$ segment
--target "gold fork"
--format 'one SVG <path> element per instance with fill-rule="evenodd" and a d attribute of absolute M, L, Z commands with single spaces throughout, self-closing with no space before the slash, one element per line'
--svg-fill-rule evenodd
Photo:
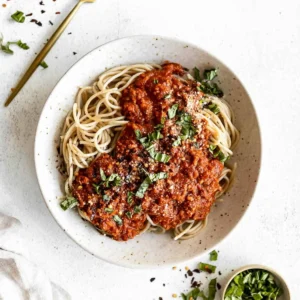
<path fill-rule="evenodd" d="M 6 108 L 8 106 L 19 92 L 40 64 L 51 49 L 55 43 L 64 31 L 74 16 L 75 14 L 83 3 L 92 3 L 96 1 L 97 0 L 79 0 L 79 1 L 69 14 L 54 33 L 41 51 L 37 56 L 28 69 L 21 80 L 19 82 L 17 86 L 13 89 L 11 94 L 6 101 L 5 104 Z"/>

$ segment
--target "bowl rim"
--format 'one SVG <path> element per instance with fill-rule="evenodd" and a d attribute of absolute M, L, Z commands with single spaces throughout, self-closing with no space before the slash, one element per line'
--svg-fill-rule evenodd
<path fill-rule="evenodd" d="M 276 278 L 280 283 L 285 292 L 287 292 L 287 296 L 286 294 L 284 300 L 289 300 L 291 299 L 290 294 L 290 290 L 287 283 L 279 272 L 270 267 L 264 265 L 258 264 L 250 264 L 241 267 L 236 270 L 232 272 L 232 274 L 229 279 L 224 286 L 221 299 L 225 300 L 225 293 L 229 285 L 236 275 L 240 274 L 242 272 L 249 270 L 258 269 L 265 270 L 269 272 L 276 277 Z"/>
<path fill-rule="evenodd" d="M 70 67 L 60 78 L 57 82 L 48 96 L 41 112 L 36 130 L 34 144 L 34 156 L 35 168 L 38 184 L 45 203 L 50 213 L 60 227 L 74 242 L 93 256 L 95 256 L 106 262 L 123 267 L 137 269 L 164 268 L 172 266 L 175 264 L 186 263 L 209 253 L 214 248 L 218 247 L 223 242 L 230 237 L 237 228 L 240 223 L 245 217 L 249 210 L 250 205 L 255 197 L 260 180 L 263 151 L 261 126 L 255 106 L 249 93 L 239 76 L 220 59 L 216 55 L 212 54 L 196 44 L 175 37 L 171 37 L 159 35 L 147 34 L 141 34 L 139 35 L 131 35 L 109 41 L 98 46 L 88 52 Z M 41 186 L 41 182 L 39 177 L 40 173 L 38 170 L 38 144 L 37 139 L 43 117 L 46 112 L 46 103 L 52 95 L 63 78 L 79 63 L 92 53 L 102 47 L 106 45 L 115 43 L 121 40 L 127 40 L 134 39 L 137 38 L 157 38 L 169 41 L 179 42 L 195 48 L 210 55 L 213 58 L 220 62 L 224 66 L 233 74 L 244 90 L 250 101 L 252 106 L 254 115 L 258 124 L 257 128 L 258 132 L 260 149 L 259 148 L 260 156 L 258 162 L 258 166 L 257 181 L 250 199 L 249 204 L 246 208 L 238 221 L 228 233 L 217 242 L 216 242 L 214 246 L 206 249 L 200 254 L 196 254 L 191 257 L 179 259 L 173 262 L 165 263 L 158 265 L 153 263 L 144 265 L 140 264 L 131 265 L 121 261 L 114 261 L 102 256 L 101 257 L 94 253 L 87 247 L 81 243 L 78 242 L 74 237 L 70 235 L 60 222 L 58 217 L 54 214 L 53 214 L 49 203 L 47 202 Z"/>

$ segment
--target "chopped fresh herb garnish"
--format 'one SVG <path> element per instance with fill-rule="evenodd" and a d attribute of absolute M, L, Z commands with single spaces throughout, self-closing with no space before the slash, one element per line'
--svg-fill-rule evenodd
<path fill-rule="evenodd" d="M 193 69 L 194 73 L 194 77 L 196 81 L 201 82 L 200 72 L 198 68 L 196 67 Z"/>
<path fill-rule="evenodd" d="M 1 50 L 6 53 L 11 54 L 15 53 L 10 49 L 10 45 L 14 45 L 13 44 L 17 45 L 21 48 L 28 51 L 29 47 L 26 43 L 22 43 L 22 42 L 20 39 L 19 41 L 13 42 L 7 42 L 7 44 L 5 45 L 1 45 Z"/>
<path fill-rule="evenodd" d="M 225 156 L 225 154 L 220 150 L 218 146 L 211 144 L 209 147 L 209 152 L 212 153 L 212 154 L 214 158 L 219 158 L 217 159 L 221 160 L 219 161 L 224 163 L 226 161 L 231 157 L 229 156 Z"/>
<path fill-rule="evenodd" d="M 129 219 L 132 218 L 133 213 L 129 211 L 128 211 L 126 212 L 125 213 L 125 214 Z"/>
<path fill-rule="evenodd" d="M 100 185 L 94 184 L 93 185 L 94 189 L 97 194 L 100 194 Z"/>
<path fill-rule="evenodd" d="M 198 297 L 200 293 L 200 292 L 199 288 L 195 288 L 188 293 L 189 294 L 183 294 L 182 292 L 181 296 L 183 299 L 184 300 L 196 300 Z"/>
<path fill-rule="evenodd" d="M 61 208 L 64 210 L 70 209 L 78 205 L 78 202 L 75 198 L 71 196 L 67 196 L 65 200 L 63 200 L 60 204 Z"/>
<path fill-rule="evenodd" d="M 138 214 L 139 213 L 143 210 L 142 209 L 141 205 L 138 205 L 134 207 L 134 213 Z"/>
<path fill-rule="evenodd" d="M 152 149 L 147 149 L 151 157 L 155 160 L 160 162 L 167 163 L 170 159 L 172 157 L 164 153 L 157 152 L 153 149 L 155 148 L 150 148 Z"/>
<path fill-rule="evenodd" d="M 135 195 L 139 198 L 143 198 L 146 191 L 151 183 L 158 181 L 156 180 L 164 179 L 168 177 L 167 173 L 163 172 L 156 173 L 158 174 L 151 173 L 147 176 L 138 189 Z"/>
<path fill-rule="evenodd" d="M 153 82 L 154 84 L 158 84 L 158 80 L 156 79 L 154 79 Z"/>
<path fill-rule="evenodd" d="M 115 173 L 111 174 L 108 178 L 105 174 L 104 172 L 100 167 L 100 174 L 101 180 L 102 180 L 105 187 L 109 187 L 109 183 L 110 184 L 114 186 L 120 186 L 121 184 L 121 179 L 119 175 Z"/>
<path fill-rule="evenodd" d="M 183 140 L 190 139 L 194 137 L 196 133 L 196 129 L 193 124 L 191 115 L 185 112 L 180 112 L 179 116 L 179 120 L 175 123 L 178 125 L 181 125 L 181 134 L 180 138 Z"/>
<path fill-rule="evenodd" d="M 24 13 L 20 11 L 15 12 L 12 16 L 11 14 L 11 17 L 12 19 L 19 23 L 24 23 L 25 19 Z"/>
<path fill-rule="evenodd" d="M 171 94 L 165 94 L 163 98 L 166 99 L 170 99 L 171 98 Z"/>
<path fill-rule="evenodd" d="M 109 196 L 105 194 L 102 196 L 102 197 L 104 201 L 109 201 L 110 200 L 110 196 Z"/>
<path fill-rule="evenodd" d="M 123 223 L 122 219 L 117 215 L 115 215 L 114 214 L 113 219 L 118 225 L 122 225 Z"/>
<path fill-rule="evenodd" d="M 49 67 L 48 66 L 46 62 L 44 61 L 42 61 L 39 65 L 45 69 Z"/>
<path fill-rule="evenodd" d="M 208 81 L 212 81 L 216 76 L 217 78 L 217 70 L 215 69 L 211 69 L 209 70 L 205 70 L 203 74 L 205 80 L 206 79 Z"/>
<path fill-rule="evenodd" d="M 109 213 L 113 212 L 113 208 L 105 208 L 104 211 Z"/>
<path fill-rule="evenodd" d="M 174 146 L 179 146 L 181 143 L 181 138 L 178 136 L 176 140 L 171 144 Z"/>
<path fill-rule="evenodd" d="M 207 94 L 210 94 L 214 95 L 218 97 L 222 97 L 223 96 L 223 92 L 218 86 L 216 83 L 212 83 L 203 81 L 200 86 L 201 91 L 202 91 Z"/>
<path fill-rule="evenodd" d="M 161 124 L 163 125 L 165 123 L 166 117 L 161 117 Z"/>
<path fill-rule="evenodd" d="M 168 109 L 168 115 L 169 119 L 171 119 L 175 117 L 178 107 L 178 104 L 174 104 L 171 108 Z"/>
<path fill-rule="evenodd" d="M 127 202 L 130 204 L 132 204 L 133 200 L 134 193 L 130 191 L 127 193 Z"/>
<path fill-rule="evenodd" d="M 213 103 L 212 103 L 207 106 L 209 110 L 211 110 L 214 114 L 218 114 L 220 111 L 219 107 L 215 104 Z"/>
<path fill-rule="evenodd" d="M 214 250 L 208 254 L 210 254 L 210 261 L 217 261 L 218 257 L 218 255 L 217 251 Z"/>
<path fill-rule="evenodd" d="M 203 271 L 210 273 L 214 273 L 216 269 L 216 266 L 200 262 L 198 267 L 199 267 L 200 270 Z"/>
<path fill-rule="evenodd" d="M 209 283 L 209 291 L 208 300 L 214 300 L 215 298 L 216 293 L 217 289 L 216 288 L 217 282 L 216 278 L 214 279 L 212 279 Z"/>
<path fill-rule="evenodd" d="M 234 277 L 226 291 L 225 296 L 225 300 L 247 299 L 262 300 L 276 300 L 279 296 L 283 294 L 282 290 L 276 283 L 272 274 L 264 270 L 254 269 L 246 271 L 240 273 Z"/>

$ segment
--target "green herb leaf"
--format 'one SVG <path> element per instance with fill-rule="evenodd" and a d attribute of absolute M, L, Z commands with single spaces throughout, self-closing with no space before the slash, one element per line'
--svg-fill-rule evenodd
<path fill-rule="evenodd" d="M 201 82 L 200 73 L 199 69 L 195 67 L 193 70 L 194 72 L 194 77 L 196 81 Z"/>
<path fill-rule="evenodd" d="M 122 225 L 123 223 L 122 219 L 117 215 L 115 215 L 114 214 L 113 219 L 118 225 Z"/>
<path fill-rule="evenodd" d="M 171 94 L 165 94 L 163 98 L 166 99 L 170 99 L 171 98 Z"/>
<path fill-rule="evenodd" d="M 144 180 L 138 189 L 135 195 L 139 198 L 143 198 L 145 193 L 150 185 L 152 183 L 161 179 L 164 179 L 168 177 L 167 173 L 163 172 L 160 172 L 156 174 L 152 173 L 150 173 Z"/>
<path fill-rule="evenodd" d="M 46 62 L 44 61 L 42 61 L 39 65 L 45 69 L 49 67 L 48 66 Z"/>
<path fill-rule="evenodd" d="M 178 104 L 174 104 L 171 108 L 168 109 L 168 115 L 169 119 L 171 119 L 175 117 L 178 107 Z"/>
<path fill-rule="evenodd" d="M 130 191 L 127 193 L 127 203 L 132 204 L 133 200 L 134 193 Z"/>
<path fill-rule="evenodd" d="M 60 204 L 61 208 L 64 210 L 70 209 L 78 205 L 78 202 L 75 198 L 71 196 L 67 196 L 65 200 L 63 200 Z"/>
<path fill-rule="evenodd" d="M 209 283 L 209 291 L 208 300 L 213 300 L 215 299 L 216 291 L 216 286 L 217 282 L 216 278 L 214 279 L 212 279 Z"/>
<path fill-rule="evenodd" d="M 28 50 L 30 48 L 26 43 L 22 43 L 22 41 L 20 40 L 15 43 L 21 48 L 25 50 Z"/>
<path fill-rule="evenodd" d="M 14 53 L 9 47 L 9 43 L 5 44 L 7 45 L 1 45 L 1 50 L 6 53 L 9 54 L 13 54 Z"/>
<path fill-rule="evenodd" d="M 121 184 L 121 178 L 118 174 L 114 173 L 110 175 L 106 180 L 105 186 L 106 185 L 108 188 L 109 184 L 110 183 L 114 186 L 120 186 Z"/>
<path fill-rule="evenodd" d="M 212 81 L 216 76 L 217 78 L 217 70 L 215 69 L 211 69 L 209 70 L 205 70 L 203 74 L 204 75 L 204 79 L 209 80 L 207 81 Z"/>
<path fill-rule="evenodd" d="M 164 153 L 157 152 L 153 149 L 155 148 L 150 148 L 149 150 L 147 149 L 151 157 L 155 160 L 160 162 L 167 163 L 170 159 L 172 157 Z"/>
<path fill-rule="evenodd" d="M 186 295 L 182 293 L 181 295 L 183 299 L 184 300 L 196 300 L 198 297 L 200 293 L 200 292 L 199 288 L 195 288 L 192 290 L 187 294 Z"/>
<path fill-rule="evenodd" d="M 100 185 L 94 184 L 93 185 L 94 188 L 96 193 L 99 194 L 100 194 Z"/>
<path fill-rule="evenodd" d="M 135 130 L 135 134 L 137 139 L 140 140 L 142 138 L 142 134 L 141 134 L 140 130 Z"/>
<path fill-rule="evenodd" d="M 179 115 L 179 119 L 176 123 L 177 125 L 181 125 L 181 135 L 180 137 L 182 140 L 191 139 L 195 136 L 196 132 L 196 128 L 194 126 L 192 122 L 192 116 L 185 112 L 180 112 Z"/>
<path fill-rule="evenodd" d="M 204 81 L 202 81 L 200 87 L 201 91 L 207 94 L 209 94 L 214 95 L 218 97 L 222 97 L 224 95 L 222 90 L 220 89 L 216 83 L 212 83 Z"/>
<path fill-rule="evenodd" d="M 158 84 L 158 80 L 156 79 L 154 79 L 153 82 L 154 84 Z"/>
<path fill-rule="evenodd" d="M 172 146 L 179 146 L 181 143 L 181 138 L 178 136 L 176 140 L 172 143 Z"/>
<path fill-rule="evenodd" d="M 24 23 L 25 19 L 24 13 L 20 11 L 15 12 L 12 16 L 11 14 L 11 18 L 15 21 L 19 23 Z"/>
<path fill-rule="evenodd" d="M 141 205 L 138 205 L 134 207 L 134 213 L 137 214 L 141 212 L 142 210 L 142 209 Z"/>
<path fill-rule="evenodd" d="M 126 214 L 125 215 L 130 219 L 132 218 L 133 213 L 129 211 L 128 211 L 124 213 Z"/>
<path fill-rule="evenodd" d="M 106 202 L 110 200 L 110 196 L 109 196 L 105 194 L 102 196 L 103 201 L 107 201 Z"/>
<path fill-rule="evenodd" d="M 214 273 L 216 269 L 216 266 L 200 262 L 199 267 L 200 270 L 203 271 L 204 271 L 208 273 Z"/>
<path fill-rule="evenodd" d="M 218 114 L 220 111 L 219 107 L 215 104 L 213 103 L 212 103 L 208 105 L 208 109 L 212 111 L 214 114 Z"/>
<path fill-rule="evenodd" d="M 104 209 L 104 211 L 109 213 L 113 212 L 113 208 L 108 208 L 108 207 Z"/>
<path fill-rule="evenodd" d="M 217 261 L 218 257 L 218 255 L 217 251 L 214 250 L 208 254 L 210 254 L 210 261 Z"/>

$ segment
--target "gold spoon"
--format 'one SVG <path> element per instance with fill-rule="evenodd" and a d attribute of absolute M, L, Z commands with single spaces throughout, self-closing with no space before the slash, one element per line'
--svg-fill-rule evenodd
<path fill-rule="evenodd" d="M 8 98 L 5 103 L 6 108 L 12 101 L 32 75 L 39 65 L 43 60 L 58 39 L 66 28 L 74 16 L 75 14 L 83 3 L 92 3 L 96 1 L 97 0 L 79 0 L 79 1 L 62 23 L 51 37 L 47 43 L 32 63 L 21 80 L 20 80 L 18 84 L 13 90 L 11 94 Z"/>

